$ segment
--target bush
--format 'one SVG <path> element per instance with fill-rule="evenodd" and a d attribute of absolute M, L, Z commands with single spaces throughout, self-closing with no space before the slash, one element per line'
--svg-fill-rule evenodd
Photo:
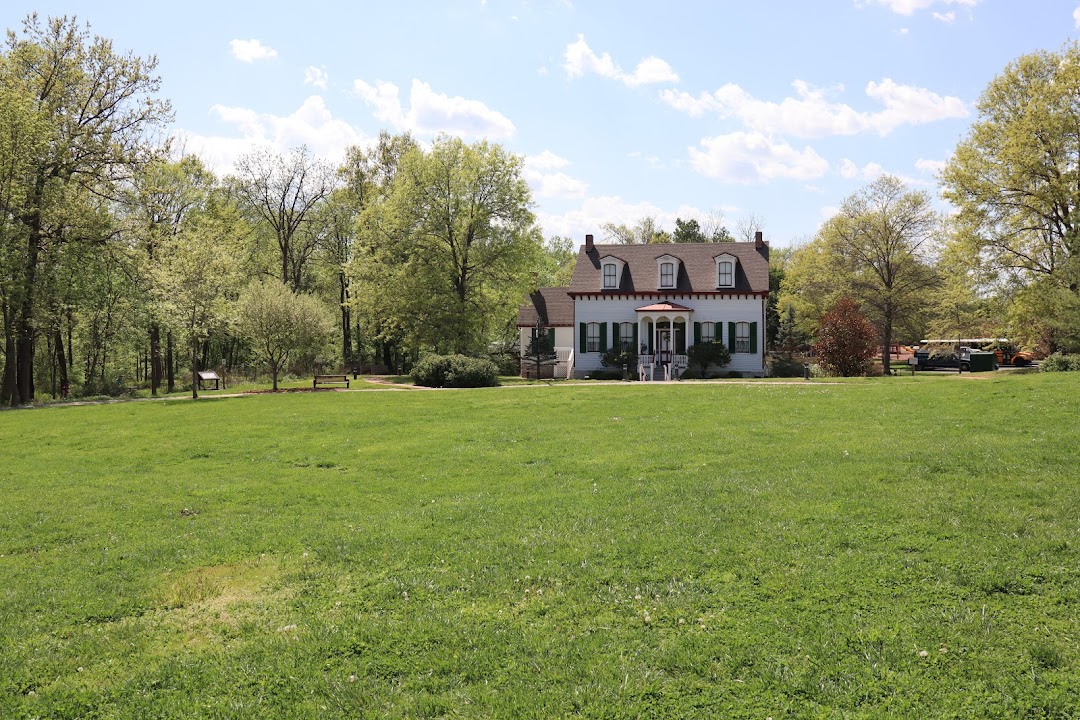
<path fill-rule="evenodd" d="M 846 298 L 841 298 L 821 320 L 817 341 L 817 352 L 822 362 L 831 372 L 844 377 L 867 374 L 870 369 L 870 360 L 876 351 L 876 332 L 873 326 L 862 313 L 856 303 Z"/>
<path fill-rule="evenodd" d="M 621 368 L 625 365 L 628 371 L 635 374 L 638 363 L 638 354 L 632 350 L 618 348 L 609 350 L 601 355 L 601 364 L 605 367 L 619 369 L 621 379 Z"/>
<path fill-rule="evenodd" d="M 412 369 L 411 376 L 417 385 L 429 387 L 451 387 L 460 388 L 497 386 L 498 382 L 498 368 L 491 360 L 472 358 L 462 355 L 430 355 L 424 356 Z"/>
<path fill-rule="evenodd" d="M 1044 372 L 1057 372 L 1080 371 L 1080 355 L 1070 355 L 1057 352 L 1050 355 L 1043 360 L 1040 365 L 1040 370 Z"/>
<path fill-rule="evenodd" d="M 614 370 L 597 370 L 589 373 L 588 379 L 593 380 L 623 380 L 623 375 L 621 370 L 616 371 Z"/>
<path fill-rule="evenodd" d="M 803 377 L 803 364 L 795 361 L 781 358 L 773 359 L 770 368 L 771 377 L 790 378 Z"/>
<path fill-rule="evenodd" d="M 725 344 L 713 341 L 694 344 L 687 351 L 688 362 L 692 366 L 697 367 L 703 377 L 706 373 L 709 366 L 717 366 L 722 367 L 730 362 L 730 352 Z"/>

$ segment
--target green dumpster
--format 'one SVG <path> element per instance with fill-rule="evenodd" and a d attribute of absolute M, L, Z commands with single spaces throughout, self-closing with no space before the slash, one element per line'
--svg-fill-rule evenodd
<path fill-rule="evenodd" d="M 970 355 L 968 364 L 970 372 L 983 372 L 995 370 L 996 356 L 994 352 L 972 351 Z"/>

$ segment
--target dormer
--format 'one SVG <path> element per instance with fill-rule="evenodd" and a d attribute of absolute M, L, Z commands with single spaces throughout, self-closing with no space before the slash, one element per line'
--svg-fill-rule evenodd
<path fill-rule="evenodd" d="M 625 262 L 620 258 L 610 255 L 606 255 L 599 259 L 601 271 L 601 290 L 612 290 L 617 289 L 621 286 L 623 270 L 625 266 Z"/>
<path fill-rule="evenodd" d="M 735 287 L 736 270 L 738 261 L 736 257 L 729 253 L 723 253 L 714 257 L 715 263 L 715 270 L 716 286 L 718 289 L 731 288 Z"/>
<path fill-rule="evenodd" d="M 674 256 L 667 253 L 656 258 L 657 266 L 657 285 L 658 289 L 675 289 L 679 271 L 680 260 Z"/>

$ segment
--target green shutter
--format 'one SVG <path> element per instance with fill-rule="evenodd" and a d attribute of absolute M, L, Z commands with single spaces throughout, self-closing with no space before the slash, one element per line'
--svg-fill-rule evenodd
<path fill-rule="evenodd" d="M 638 335 L 638 324 L 635 322 L 632 326 L 632 350 L 635 355 L 639 352 Z"/>
<path fill-rule="evenodd" d="M 736 323 L 732 322 L 728 322 L 728 338 L 729 352 L 733 355 L 736 351 Z"/>
<path fill-rule="evenodd" d="M 607 325 L 609 325 L 605 322 L 600 324 L 599 350 L 602 354 L 607 351 Z"/>
<path fill-rule="evenodd" d="M 579 323 L 579 351 L 583 354 L 587 352 L 587 323 Z"/>
<path fill-rule="evenodd" d="M 702 343 L 702 324 L 699 322 L 694 322 L 694 345 Z"/>
<path fill-rule="evenodd" d="M 752 355 L 757 352 L 757 329 L 758 323 L 752 322 L 750 326 L 749 350 Z"/>
<path fill-rule="evenodd" d="M 654 355 L 654 338 L 653 323 L 650 321 L 646 323 L 647 341 L 647 354 Z"/>
<path fill-rule="evenodd" d="M 673 325 L 675 354 L 686 354 L 686 323 L 684 322 L 673 323 Z"/>
<path fill-rule="evenodd" d="M 620 323 L 616 322 L 612 324 L 612 348 L 617 350 L 620 345 Z"/>
<path fill-rule="evenodd" d="M 555 349 L 555 328 L 548 328 L 547 332 L 549 347 L 548 349 L 552 351 Z"/>

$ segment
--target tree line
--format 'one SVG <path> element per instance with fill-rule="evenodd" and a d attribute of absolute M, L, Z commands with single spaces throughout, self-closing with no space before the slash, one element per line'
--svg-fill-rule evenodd
<path fill-rule="evenodd" d="M 510 346 L 517 333 L 512 322 L 521 297 L 536 283 L 566 277 L 574 252 L 569 239 L 543 241 L 520 158 L 493 144 L 440 136 L 424 148 L 408 134 L 381 133 L 371 148 L 349 147 L 340 166 L 332 167 L 301 147 L 284 154 L 259 148 L 239 158 L 231 175 L 217 178 L 195 155 L 184 154 L 164 137 L 173 112 L 160 96 L 155 60 L 116 52 L 110 42 L 67 18 L 43 20 L 31 14 L 20 33 L 9 32 L 0 59 L 0 298 L 4 335 L 0 404 L 31 403 L 40 392 L 108 393 L 129 382 L 147 382 L 153 393 L 172 392 L 190 368 L 193 394 L 198 367 L 265 364 L 276 378 L 289 362 L 402 366 L 427 350 L 480 354 Z"/>
<path fill-rule="evenodd" d="M 351 147 L 335 168 L 300 147 L 283 154 L 259 148 L 239 158 L 231 175 L 220 177 L 167 139 L 171 105 L 160 96 L 155 60 L 116 51 L 110 42 L 68 18 L 42 20 L 31 14 L 0 50 L 0 312 L 3 329 L 0 405 L 32 403 L 39 393 L 111 394 L 129 383 L 146 383 L 154 394 L 192 382 L 199 367 L 268 367 L 274 380 L 291 365 L 377 365 L 399 370 L 428 351 L 511 358 L 518 339 L 513 317 L 522 297 L 535 287 L 566 285 L 577 253 L 570 238 L 543 239 L 519 157 L 494 144 L 439 135 L 426 147 L 406 134 L 381 133 L 370 147 Z M 827 314 L 846 298 L 872 323 L 888 370 L 892 342 L 928 336 L 1007 336 L 1046 350 L 1080 350 L 1080 50 L 1075 42 L 1058 52 L 1037 52 L 1017 59 L 992 81 L 978 102 L 978 118 L 940 175 L 941 191 L 957 212 L 939 214 L 929 193 L 886 175 L 848 197 L 811 240 L 795 248 L 773 248 L 766 338 L 774 351 L 814 341 Z M 719 213 L 702 221 L 678 219 L 671 233 L 651 217 L 630 225 L 603 224 L 609 242 L 644 243 L 750 241 L 765 221 L 752 215 L 730 232 Z"/>

